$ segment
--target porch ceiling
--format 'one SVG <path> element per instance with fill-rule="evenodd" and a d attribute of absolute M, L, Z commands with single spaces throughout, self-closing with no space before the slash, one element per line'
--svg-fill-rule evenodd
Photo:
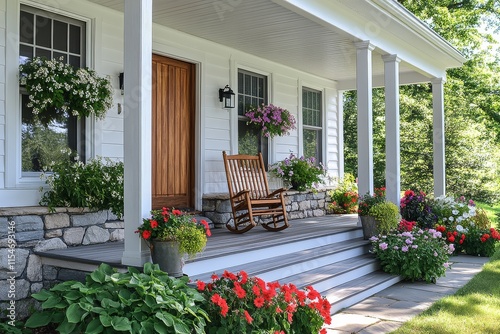
<path fill-rule="evenodd" d="M 251 54 L 319 76 L 338 81 L 340 89 L 354 89 L 356 72 L 356 50 L 352 42 L 361 40 L 332 24 L 306 16 L 278 3 L 284 1 L 255 0 L 249 1 L 236 0 L 228 1 L 184 0 L 153 0 L 153 22 L 165 26 Z M 423 81 L 428 81 L 422 73 L 402 59 L 400 66 L 401 83 Z M 377 48 L 373 51 L 373 67 L 374 85 L 380 84 L 384 71 L 384 63 L 379 55 L 387 53 Z M 88 0 L 124 12 L 124 0 Z"/>

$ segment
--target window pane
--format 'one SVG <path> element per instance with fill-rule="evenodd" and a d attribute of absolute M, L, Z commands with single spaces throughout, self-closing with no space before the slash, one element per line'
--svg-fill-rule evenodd
<path fill-rule="evenodd" d="M 82 67 L 83 64 L 81 64 L 81 58 L 77 56 L 70 55 L 69 58 L 69 64 L 73 66 L 79 68 L 77 67 Z"/>
<path fill-rule="evenodd" d="M 54 26 L 54 32 L 53 37 L 54 49 L 60 50 L 63 51 L 67 51 L 68 47 L 68 24 L 66 23 L 54 20 L 53 24 Z"/>
<path fill-rule="evenodd" d="M 33 44 L 34 40 L 34 16 L 33 14 L 22 11 L 21 10 L 20 17 L 20 42 L 23 43 Z"/>
<path fill-rule="evenodd" d="M 31 59 L 33 56 L 33 47 L 24 45 L 20 45 L 20 57 L 22 61 L 21 63 L 28 59 Z"/>
<path fill-rule="evenodd" d="M 49 19 L 41 16 L 36 16 L 36 45 L 41 46 L 49 48 L 51 47 L 52 29 L 51 24 L 52 20 Z"/>
<path fill-rule="evenodd" d="M 72 53 L 81 54 L 81 42 L 82 44 L 81 37 L 81 28 L 77 26 L 71 25 L 70 26 L 70 46 L 69 51 Z"/>
<path fill-rule="evenodd" d="M 247 125 L 245 120 L 238 122 L 238 150 L 239 154 L 244 154 L 255 155 L 259 153 L 259 139 L 260 135 L 258 130 L 255 128 Z"/>
<path fill-rule="evenodd" d="M 54 59 L 58 59 L 59 60 L 62 56 L 62 61 L 65 63 L 67 63 L 67 54 L 63 53 L 61 53 L 54 51 L 53 53 L 53 57 Z"/>
<path fill-rule="evenodd" d="M 59 161 L 65 156 L 61 151 L 67 148 L 67 125 L 54 122 L 46 127 L 35 121 L 33 118 L 32 110 L 26 106 L 28 99 L 28 95 L 23 95 L 22 119 L 22 172 L 41 172 L 43 167 L 47 166 L 53 161 Z"/>
<path fill-rule="evenodd" d="M 321 162 L 321 130 L 304 129 L 303 133 L 304 137 L 303 143 L 304 156 L 307 158 L 314 157 L 317 163 Z"/>
<path fill-rule="evenodd" d="M 52 59 L 51 51 L 50 50 L 37 48 L 35 56 L 38 57 L 44 57 L 48 59 Z"/>
<path fill-rule="evenodd" d="M 245 75 L 244 78 L 244 94 L 249 95 L 251 95 L 251 76 L 247 75 Z"/>
<path fill-rule="evenodd" d="M 303 89 L 302 97 L 303 97 L 302 103 L 303 133 L 303 146 L 304 156 L 309 157 L 314 157 L 318 163 L 321 162 L 322 154 L 322 115 L 321 96 L 321 92 L 319 91 L 308 89 Z"/>

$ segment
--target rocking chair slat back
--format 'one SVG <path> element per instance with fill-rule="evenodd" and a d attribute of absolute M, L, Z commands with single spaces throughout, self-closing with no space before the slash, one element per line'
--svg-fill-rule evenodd
<path fill-rule="evenodd" d="M 253 199 L 263 198 L 269 193 L 268 184 L 263 161 L 261 154 L 257 156 L 244 155 L 232 156 L 226 156 L 226 169 L 230 172 L 227 173 L 228 183 L 231 189 L 229 189 L 233 195 L 245 190 L 250 191 L 250 197 Z"/>

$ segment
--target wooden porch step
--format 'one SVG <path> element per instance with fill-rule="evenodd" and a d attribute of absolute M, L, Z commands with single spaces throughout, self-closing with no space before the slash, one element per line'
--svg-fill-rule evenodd
<path fill-rule="evenodd" d="M 369 245 L 366 240 L 359 238 L 351 240 L 347 240 L 318 247 L 305 249 L 277 256 L 271 255 L 272 253 L 268 253 L 267 258 L 260 260 L 242 263 L 232 267 L 226 267 L 225 270 L 236 272 L 243 270 L 252 276 L 258 276 L 267 281 L 275 281 L 290 276 L 344 260 L 368 253 Z M 189 274 L 192 280 L 198 280 L 208 281 L 212 275 L 216 270 L 195 275 Z M 246 253 L 240 253 L 239 256 L 249 258 Z M 289 245 L 288 249 L 293 249 L 293 245 Z M 194 265 L 198 264 L 195 261 Z"/>
<path fill-rule="evenodd" d="M 362 276 L 350 281 L 327 290 L 319 292 L 331 302 L 331 313 L 333 314 L 343 309 L 353 305 L 387 288 L 402 280 L 399 276 L 388 274 L 379 270 L 372 273 Z"/>
<path fill-rule="evenodd" d="M 204 252 L 194 259 L 188 260 L 183 269 L 193 282 L 198 279 L 208 282 L 214 272 L 220 275 L 225 270 L 236 272 L 244 269 L 249 275 L 260 277 L 266 281 L 278 281 L 282 283 L 292 283 L 299 287 L 311 285 L 332 303 L 332 314 L 354 304 L 382 290 L 399 281 L 399 277 L 393 276 L 380 272 L 378 262 L 369 252 L 370 242 L 362 239 L 362 230 L 357 225 L 357 215 L 318 217 L 292 221 L 292 225 L 289 229 L 278 232 L 269 232 L 257 227 L 247 233 L 236 235 L 222 229 L 214 229 Z M 74 247 L 36 253 L 41 257 L 42 263 L 59 267 L 87 271 L 92 271 L 103 261 L 121 270 L 125 269 L 120 260 L 124 249 L 123 241 L 106 244 Z"/>

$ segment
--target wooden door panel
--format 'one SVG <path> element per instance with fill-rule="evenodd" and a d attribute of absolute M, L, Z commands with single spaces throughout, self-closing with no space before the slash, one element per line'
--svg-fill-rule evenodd
<path fill-rule="evenodd" d="M 195 116 L 194 107 L 194 65 L 160 56 L 153 55 L 153 105 L 152 145 L 153 163 L 152 169 L 153 177 L 152 191 L 153 195 L 153 208 L 159 208 L 163 206 L 172 207 L 193 207 L 194 199 L 194 120 Z"/>

